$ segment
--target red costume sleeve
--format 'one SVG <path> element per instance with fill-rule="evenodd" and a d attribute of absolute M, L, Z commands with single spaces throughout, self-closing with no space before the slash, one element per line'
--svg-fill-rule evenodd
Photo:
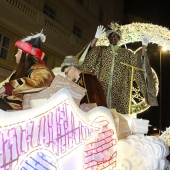
<path fill-rule="evenodd" d="M 12 83 L 5 83 L 5 88 L 6 92 L 4 92 L 8 95 L 12 95 L 12 92 L 14 88 L 11 84 Z"/>

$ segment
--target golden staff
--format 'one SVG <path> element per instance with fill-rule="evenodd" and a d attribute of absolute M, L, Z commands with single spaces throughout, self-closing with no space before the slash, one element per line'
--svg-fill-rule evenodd
<path fill-rule="evenodd" d="M 131 78 L 130 89 L 130 93 L 129 106 L 129 114 L 132 114 L 132 103 L 131 105 L 132 99 L 132 89 L 133 85 L 134 73 L 134 69 L 140 70 L 141 71 L 145 71 L 143 69 L 136 67 L 126 63 L 122 62 L 119 62 L 122 64 L 126 66 L 131 67 L 132 72 L 131 73 Z"/>

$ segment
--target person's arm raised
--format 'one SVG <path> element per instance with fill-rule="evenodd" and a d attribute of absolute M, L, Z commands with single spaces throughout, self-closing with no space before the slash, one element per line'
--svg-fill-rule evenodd
<path fill-rule="evenodd" d="M 149 39 L 147 35 L 144 35 L 142 39 L 142 56 L 145 56 L 145 54 L 149 41 Z"/>
<path fill-rule="evenodd" d="M 94 47 L 98 39 L 102 37 L 105 31 L 105 27 L 101 25 L 97 27 L 96 33 L 94 38 L 91 42 L 91 47 Z"/>

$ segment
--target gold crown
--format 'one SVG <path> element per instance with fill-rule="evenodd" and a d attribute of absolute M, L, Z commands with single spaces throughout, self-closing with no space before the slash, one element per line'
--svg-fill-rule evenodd
<path fill-rule="evenodd" d="M 114 24 L 113 20 L 110 24 L 110 25 L 107 26 L 114 32 L 117 32 L 115 31 L 120 30 L 120 26 L 116 21 Z"/>
<path fill-rule="evenodd" d="M 108 25 L 109 30 L 108 28 L 107 32 L 107 36 L 108 35 L 113 32 L 117 33 L 120 37 L 121 39 L 121 29 L 120 31 L 121 26 L 116 22 L 111 22 L 110 25 Z"/>

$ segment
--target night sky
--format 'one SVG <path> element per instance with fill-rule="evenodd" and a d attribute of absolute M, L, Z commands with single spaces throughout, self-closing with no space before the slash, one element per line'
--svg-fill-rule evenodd
<path fill-rule="evenodd" d="M 165 26 L 169 28 L 170 26 L 170 16 L 169 1 L 167 0 L 124 0 L 124 14 L 132 14 L 140 17 L 152 22 L 154 24 Z"/>
<path fill-rule="evenodd" d="M 170 55 L 168 52 L 162 53 L 162 59 L 160 63 L 160 46 L 159 48 L 157 44 L 149 44 L 147 50 L 148 48 L 148 56 L 152 67 L 158 75 L 159 81 L 161 76 L 161 95 L 159 91 L 158 97 L 158 101 L 161 106 L 148 108 L 148 110 L 141 114 L 138 114 L 138 118 L 148 119 L 149 121 L 152 126 L 150 129 L 150 133 L 151 132 L 153 127 L 159 128 L 161 124 L 161 131 L 163 131 L 168 127 L 170 126 Z M 164 26 L 170 29 L 170 9 L 168 4 L 168 0 L 124 0 L 124 13 L 125 19 L 128 15 L 129 14 L 142 18 L 150 23 L 157 25 Z M 129 24 L 128 20 L 124 20 L 124 24 Z M 132 48 L 133 50 L 133 46 L 132 44 Z M 161 74 L 160 72 L 161 69 Z"/>

